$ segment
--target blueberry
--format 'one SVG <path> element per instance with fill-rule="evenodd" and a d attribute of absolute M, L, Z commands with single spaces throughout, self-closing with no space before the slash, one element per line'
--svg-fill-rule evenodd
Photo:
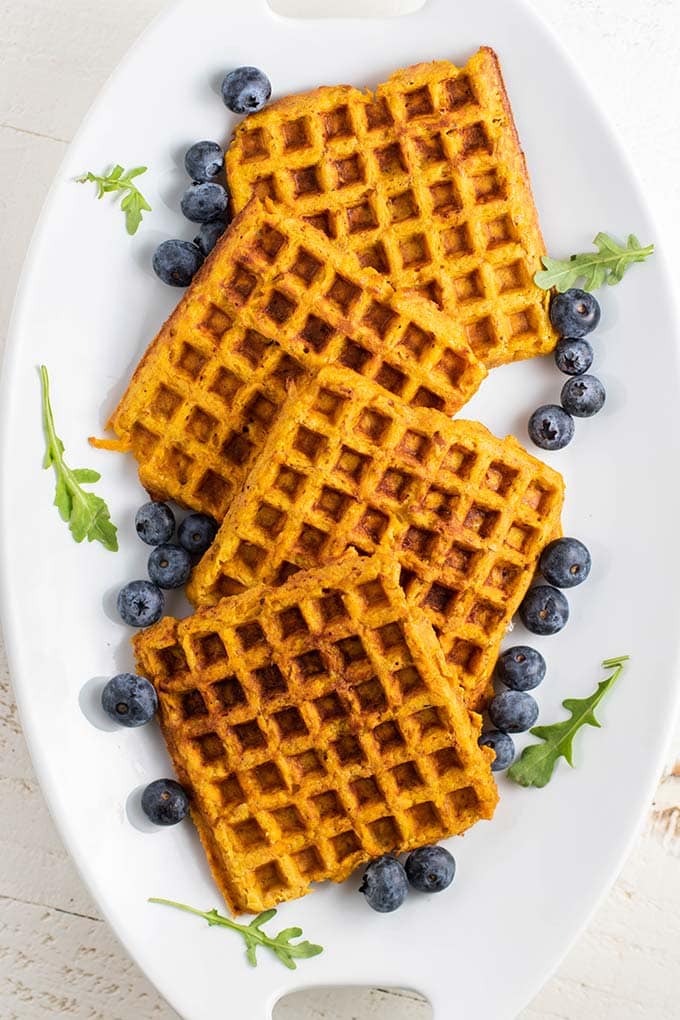
<path fill-rule="evenodd" d="M 220 146 L 215 142 L 204 140 L 192 145 L 187 151 L 184 158 L 184 163 L 187 174 L 195 182 L 200 183 L 212 180 L 220 175 L 224 167 L 224 154 Z"/>
<path fill-rule="evenodd" d="M 188 796 L 182 786 L 173 779 L 159 779 L 149 784 L 143 791 L 141 803 L 144 812 L 151 822 L 158 825 L 167 826 L 177 824 L 187 815 L 189 808 Z"/>
<path fill-rule="evenodd" d="M 249 66 L 242 66 L 228 73 L 223 80 L 221 88 L 223 100 L 228 109 L 237 114 L 246 114 L 256 112 L 266 105 L 271 95 L 271 85 L 267 76 L 257 68 Z"/>
<path fill-rule="evenodd" d="M 506 769 L 513 763 L 515 756 L 515 750 L 514 743 L 509 734 L 498 730 L 491 730 L 481 734 L 478 743 L 482 746 L 486 746 L 491 747 L 494 751 L 496 756 L 491 765 L 491 771 L 501 771 Z"/>
<path fill-rule="evenodd" d="M 545 677 L 546 671 L 546 663 L 542 655 L 536 650 L 528 646 L 514 646 L 503 652 L 497 661 L 495 675 L 508 688 L 520 691 L 527 691 L 538 687 Z"/>
<path fill-rule="evenodd" d="M 600 320 L 601 312 L 598 300 L 591 294 L 581 289 L 573 288 L 561 294 L 557 294 L 552 298 L 550 306 L 550 320 L 561 337 L 582 338 L 596 328 Z"/>
<path fill-rule="evenodd" d="M 185 191 L 181 200 L 181 209 L 184 216 L 191 221 L 204 224 L 224 217 L 227 208 L 228 198 L 226 189 L 219 184 L 210 182 L 191 184 Z"/>
<path fill-rule="evenodd" d="M 567 623 L 569 616 L 569 607 L 568 602 L 564 594 L 556 588 L 548 585 L 539 585 L 529 589 L 519 608 L 519 615 L 525 627 L 533 633 L 541 635 L 552 635 L 561 630 Z"/>
<path fill-rule="evenodd" d="M 571 588 L 585 581 L 591 571 L 591 556 L 586 546 L 577 539 L 565 537 L 553 541 L 546 546 L 541 555 L 539 562 L 539 568 L 543 576 L 550 584 L 560 588 Z"/>
<path fill-rule="evenodd" d="M 178 530 L 178 537 L 180 544 L 187 552 L 198 555 L 203 554 L 213 542 L 218 529 L 216 522 L 208 515 L 201 513 L 195 513 L 187 516 L 181 523 Z"/>
<path fill-rule="evenodd" d="M 147 544 L 154 546 L 170 541 L 174 533 L 175 527 L 175 520 L 171 509 L 166 503 L 155 501 L 149 501 L 141 506 L 138 510 L 135 517 L 135 528 L 140 539 Z"/>
<path fill-rule="evenodd" d="M 155 273 L 163 282 L 172 286 L 183 287 L 188 286 L 203 262 L 203 255 L 197 245 L 183 240 L 171 239 L 161 243 L 153 254 L 152 265 Z"/>
<path fill-rule="evenodd" d="M 515 733 L 522 732 L 531 728 L 538 718 L 538 705 L 533 697 L 529 693 L 511 690 L 497 695 L 490 702 L 488 710 L 489 717 L 494 726 L 505 733 Z"/>
<path fill-rule="evenodd" d="M 370 863 L 365 870 L 359 891 L 365 895 L 368 903 L 375 911 L 385 913 L 394 911 L 400 907 L 405 900 L 408 890 L 408 881 L 404 867 L 396 858 L 390 855 L 384 855 Z"/>
<path fill-rule="evenodd" d="M 590 367 L 593 361 L 593 348 L 587 340 L 576 338 L 569 338 L 558 341 L 554 353 L 555 362 L 559 370 L 568 376 L 576 376 L 584 374 Z"/>
<path fill-rule="evenodd" d="M 119 592 L 117 598 L 117 606 L 119 614 L 125 623 L 137 627 L 146 627 L 158 621 L 162 617 L 164 606 L 164 595 L 158 586 L 146 580 L 135 580 L 124 586 Z"/>
<path fill-rule="evenodd" d="M 456 869 L 455 859 L 444 847 L 430 845 L 415 850 L 408 856 L 405 866 L 406 875 L 412 887 L 420 891 L 430 893 L 439 892 L 447 888 L 453 881 Z"/>
<path fill-rule="evenodd" d="M 219 239 L 225 231 L 227 224 L 226 220 L 218 219 L 202 225 L 198 235 L 194 238 L 194 242 L 206 257 L 210 254 Z"/>
<path fill-rule="evenodd" d="M 606 394 L 602 383 L 596 376 L 585 374 L 566 381 L 561 392 L 561 401 L 565 410 L 572 415 L 583 418 L 592 416 L 601 410 L 605 402 Z"/>
<path fill-rule="evenodd" d="M 132 728 L 148 723 L 157 711 L 158 703 L 156 692 L 152 684 L 145 678 L 129 673 L 122 673 L 111 678 L 106 684 L 102 692 L 101 701 L 104 711 L 115 721 L 126 727 Z"/>
<path fill-rule="evenodd" d="M 191 572 L 191 558 L 184 548 L 178 545 L 168 543 L 157 546 L 149 555 L 147 568 L 151 581 L 161 588 L 170 589 L 182 587 L 188 579 Z"/>
<path fill-rule="evenodd" d="M 553 451 L 564 448 L 571 440 L 574 434 L 574 423 L 572 417 L 561 407 L 557 405 L 542 405 L 531 415 L 528 425 L 528 433 L 534 444 L 542 449 Z"/>

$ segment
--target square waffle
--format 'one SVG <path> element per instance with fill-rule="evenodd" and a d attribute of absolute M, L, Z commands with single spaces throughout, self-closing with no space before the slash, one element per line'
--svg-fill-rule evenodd
<path fill-rule="evenodd" d="M 396 72 L 372 94 L 347 86 L 325 87 L 276 101 L 239 124 L 225 160 L 233 208 L 240 211 L 254 193 L 285 203 L 345 249 L 355 252 L 361 264 L 382 271 L 397 288 L 421 292 L 462 323 L 472 349 L 488 367 L 549 352 L 557 341 L 548 317 L 549 296 L 532 281 L 545 251 L 525 163 L 496 53 L 484 46 L 461 69 L 447 61 L 423 63 Z"/>
<path fill-rule="evenodd" d="M 179 779 L 190 794 L 192 811 L 216 881 L 233 913 L 256 912 L 308 892 L 309 883 L 329 879 L 342 882 L 361 862 L 389 851 L 401 852 L 448 837 L 493 814 L 497 793 L 490 769 L 491 751 L 477 746 L 481 717 L 470 714 L 447 680 L 444 661 L 431 627 L 421 610 L 409 608 L 398 582 L 398 567 L 380 556 L 365 558 L 352 553 L 321 570 L 301 573 L 279 589 L 258 587 L 180 621 L 168 617 L 134 638 L 139 671 L 153 681 L 158 693 L 160 723 Z"/>
<path fill-rule="evenodd" d="M 462 337 L 460 328 L 429 302 L 396 294 L 385 278 L 370 270 L 362 270 L 351 253 L 346 253 L 283 207 L 255 201 L 234 221 L 142 359 L 109 423 L 118 441 L 94 440 L 95 444 L 133 452 L 138 461 L 140 481 L 155 498 L 168 498 L 221 519 L 272 425 L 292 381 L 329 363 L 344 365 L 415 405 L 431 406 L 453 414 L 472 396 L 486 372 Z"/>
<path fill-rule="evenodd" d="M 560 475 L 527 453 L 513 437 L 498 439 L 479 423 L 449 419 L 434 410 L 409 407 L 380 390 L 371 380 L 356 379 L 344 369 L 328 368 L 288 399 L 262 453 L 206 554 L 194 570 L 186 592 L 195 605 L 209 604 L 257 583 L 279 584 L 294 572 L 328 562 L 351 546 L 367 554 L 382 549 L 401 565 L 401 581 L 410 603 L 424 609 L 437 631 L 449 666 L 470 704 L 477 706 L 485 695 L 502 638 L 533 577 L 542 547 L 559 533 L 564 486 Z"/>

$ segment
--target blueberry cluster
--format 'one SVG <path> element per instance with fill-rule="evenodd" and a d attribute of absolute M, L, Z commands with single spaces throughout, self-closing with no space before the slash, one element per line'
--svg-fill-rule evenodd
<path fill-rule="evenodd" d="M 546 663 L 540 652 L 528 646 L 519 645 L 510 648 L 501 654 L 496 665 L 494 679 L 505 688 L 495 695 L 489 704 L 488 715 L 494 729 L 484 732 L 479 739 L 480 745 L 491 747 L 497 755 L 491 767 L 493 771 L 500 771 L 509 767 L 515 759 L 515 749 L 511 734 L 527 731 L 536 723 L 539 710 L 536 700 L 527 692 L 539 686 L 546 676 Z M 561 589 L 571 588 L 585 581 L 591 570 L 591 556 L 586 546 L 576 538 L 560 538 L 548 544 L 541 555 L 538 569 L 548 584 L 538 584 L 529 589 L 519 609 L 520 618 L 527 629 L 538 635 L 552 635 L 564 627 L 569 617 L 569 605 L 566 597 Z"/>
<path fill-rule="evenodd" d="M 143 542 L 154 547 L 148 558 L 147 568 L 149 580 L 132 580 L 119 591 L 117 599 L 118 612 L 125 623 L 137 627 L 146 627 L 158 621 L 163 614 L 165 599 L 163 590 L 181 588 L 188 580 L 192 567 L 192 556 L 200 555 L 207 550 L 215 537 L 217 526 L 214 520 L 207 515 L 199 513 L 190 514 L 181 523 L 177 532 L 177 544 L 172 541 L 175 531 L 175 520 L 173 512 L 165 502 L 149 501 L 138 509 L 135 519 L 136 532 Z"/>
<path fill-rule="evenodd" d="M 192 242 L 172 238 L 161 243 L 154 253 L 152 263 L 154 271 L 163 282 L 172 286 L 187 287 L 224 232 L 228 223 L 228 205 L 229 197 L 224 176 L 224 153 L 220 145 L 214 141 L 204 140 L 195 143 L 187 151 L 184 158 L 185 169 L 192 182 L 181 198 L 181 211 L 189 221 L 202 225 Z M 271 96 L 271 85 L 266 75 L 254 67 L 240 67 L 227 74 L 222 83 L 222 95 L 226 106 L 233 112 L 241 114 L 254 112 L 262 108 Z"/>
<path fill-rule="evenodd" d="M 593 348 L 585 337 L 599 324 L 601 313 L 599 304 L 593 295 L 580 289 L 571 289 L 553 297 L 550 307 L 551 322 L 561 337 L 555 349 L 555 361 L 559 370 L 570 377 L 564 384 L 561 393 L 560 404 L 546 404 L 536 409 L 529 419 L 528 432 L 531 439 L 541 449 L 552 451 L 564 448 L 572 439 L 575 431 L 574 417 L 591 417 L 603 408 L 606 397 L 604 386 L 598 378 L 587 373 L 593 362 Z"/>
<path fill-rule="evenodd" d="M 190 222 L 201 224 L 200 229 L 192 242 L 178 239 L 170 239 L 161 243 L 153 254 L 152 265 L 156 274 L 163 282 L 172 286 L 187 287 L 227 226 L 228 204 L 228 194 L 224 179 L 224 152 L 216 142 L 204 140 L 195 143 L 187 151 L 184 158 L 185 168 L 192 182 L 181 198 L 181 211 Z"/>
<path fill-rule="evenodd" d="M 163 589 L 179 588 L 187 581 L 195 558 L 205 552 L 215 537 L 217 526 L 213 519 L 203 513 L 193 513 L 184 518 L 177 529 L 177 543 L 173 542 L 176 525 L 174 514 L 166 503 L 151 500 L 139 508 L 135 517 L 136 532 L 142 541 L 153 548 L 148 559 L 149 580 L 135 580 L 124 586 L 118 594 L 117 607 L 122 620 L 131 626 L 144 627 L 156 622 L 163 614 L 165 597 Z M 122 673 L 111 678 L 103 688 L 101 699 L 103 709 L 112 720 L 128 728 L 141 726 L 151 721 L 158 709 L 157 693 L 149 680 L 131 673 Z M 188 796 L 179 783 L 171 779 L 159 779 L 149 784 L 142 794 L 142 809 L 153 823 L 165 826 L 175 824 L 185 817 L 189 808 Z"/>
<path fill-rule="evenodd" d="M 441 891 L 448 887 L 454 879 L 456 867 L 454 858 L 444 847 L 430 845 L 414 850 L 407 858 L 404 865 L 393 855 L 387 854 L 371 862 L 365 870 L 359 890 L 364 894 L 368 903 L 375 911 L 383 913 L 392 912 L 402 905 L 408 893 L 409 884 L 418 891 L 432 893 Z"/>

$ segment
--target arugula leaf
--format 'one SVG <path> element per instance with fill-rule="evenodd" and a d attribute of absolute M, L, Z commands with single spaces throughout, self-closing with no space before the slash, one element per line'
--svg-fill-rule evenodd
<path fill-rule="evenodd" d="M 555 287 L 558 292 L 563 292 L 577 285 L 578 281 L 582 279 L 582 289 L 592 291 L 605 284 L 614 285 L 620 282 L 628 268 L 635 262 L 642 262 L 654 253 L 654 245 L 641 246 L 639 240 L 632 233 L 628 237 L 626 245 L 621 245 L 605 232 L 599 232 L 592 243 L 598 248 L 597 252 L 576 254 L 567 259 L 561 260 L 545 256 L 541 258 L 545 269 L 535 274 L 534 281 L 539 288 L 546 290 Z"/>
<path fill-rule="evenodd" d="M 575 735 L 582 726 L 589 725 L 599 728 L 600 724 L 593 713 L 600 702 L 619 677 L 629 656 L 603 660 L 602 667 L 613 672 L 608 677 L 599 683 L 597 689 L 588 697 L 581 699 L 565 699 L 562 704 L 570 714 L 570 719 L 549 725 L 533 727 L 530 732 L 545 742 L 541 744 L 533 744 L 526 747 L 519 758 L 508 771 L 508 776 L 524 787 L 531 786 L 542 788 L 549 782 L 559 758 L 563 757 L 573 768 L 573 741 Z"/>
<path fill-rule="evenodd" d="M 91 171 L 75 179 L 79 183 L 93 182 L 97 184 L 97 198 L 101 199 L 107 193 L 118 191 L 124 192 L 120 208 L 126 213 L 126 231 L 131 235 L 135 234 L 141 222 L 144 211 L 152 211 L 151 207 L 133 182 L 134 179 L 147 171 L 147 167 L 143 166 L 133 168 L 126 172 L 120 164 L 116 164 L 107 175 L 95 175 Z"/>
<path fill-rule="evenodd" d="M 240 924 L 218 913 L 216 909 L 204 912 L 180 903 L 160 898 L 150 898 L 148 902 L 169 906 L 204 918 L 210 926 L 219 926 L 231 929 L 241 934 L 245 943 L 247 960 L 253 966 L 257 965 L 256 950 L 258 946 L 272 950 L 280 961 L 289 969 L 296 970 L 295 960 L 314 957 L 323 952 L 323 947 L 313 944 L 306 940 L 294 943 L 291 939 L 298 939 L 302 934 L 302 929 L 298 927 L 285 928 L 275 936 L 269 936 L 262 930 L 262 926 L 274 918 L 278 912 L 274 909 L 266 910 L 255 917 L 248 925 Z"/>
<path fill-rule="evenodd" d="M 64 461 L 64 444 L 56 433 L 49 393 L 49 381 L 47 369 L 43 364 L 40 368 L 43 421 L 47 443 L 43 464 L 43 468 L 55 467 L 56 481 L 54 505 L 58 508 L 61 518 L 68 523 L 74 540 L 79 543 L 86 537 L 89 541 L 97 541 L 110 551 L 117 551 L 118 547 L 116 526 L 111 522 L 108 507 L 102 498 L 81 488 L 81 483 L 93 483 L 99 481 L 101 476 L 97 471 L 86 468 L 70 469 Z"/>

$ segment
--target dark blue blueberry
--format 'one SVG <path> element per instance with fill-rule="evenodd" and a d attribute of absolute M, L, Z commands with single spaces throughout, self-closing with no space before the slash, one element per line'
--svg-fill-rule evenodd
<path fill-rule="evenodd" d="M 573 288 L 561 294 L 557 294 L 552 298 L 550 306 L 550 318 L 554 327 L 562 337 L 575 338 L 582 338 L 596 328 L 600 320 L 601 312 L 597 299 L 590 293 L 580 289 Z"/>
<path fill-rule="evenodd" d="M 271 95 L 271 84 L 267 76 L 257 68 L 249 66 L 242 66 L 228 73 L 223 80 L 221 88 L 223 100 L 228 109 L 237 114 L 246 114 L 256 112 L 265 106 Z"/>
<path fill-rule="evenodd" d="M 158 586 L 147 580 L 135 580 L 124 586 L 119 592 L 117 598 L 117 605 L 118 611 L 123 621 L 131 626 L 140 627 L 146 627 L 158 621 L 162 617 L 164 606 L 164 595 Z"/>
<path fill-rule="evenodd" d="M 538 717 L 538 704 L 530 694 L 524 692 L 509 690 L 495 696 L 489 704 L 488 713 L 493 725 L 505 733 L 517 733 L 530 729 L 535 723 Z"/>
<path fill-rule="evenodd" d="M 178 530 L 178 538 L 181 545 L 187 552 L 197 555 L 203 554 L 213 542 L 218 529 L 216 522 L 208 515 L 201 513 L 195 513 L 187 516 L 181 523 Z"/>
<path fill-rule="evenodd" d="M 155 273 L 163 282 L 172 286 L 185 287 L 189 285 L 203 262 L 204 257 L 197 245 L 190 242 L 176 239 L 171 239 L 161 243 L 153 254 L 152 265 Z"/>
<path fill-rule="evenodd" d="M 529 589 L 519 608 L 519 615 L 525 627 L 533 633 L 541 635 L 552 635 L 561 630 L 567 623 L 569 616 L 569 607 L 568 602 L 564 594 L 556 588 L 548 585 L 538 585 Z"/>
<path fill-rule="evenodd" d="M 216 220 L 224 218 L 228 203 L 228 196 L 225 188 L 220 184 L 209 182 L 193 184 L 184 192 L 181 201 L 181 209 L 184 216 L 191 221 L 204 224 Z"/>
<path fill-rule="evenodd" d="M 498 730 L 491 730 L 483 733 L 480 737 L 478 743 L 482 746 L 487 746 L 493 749 L 496 756 L 491 765 L 491 771 L 501 771 L 506 769 L 513 763 L 515 756 L 515 750 L 514 743 L 509 734 Z"/>
<path fill-rule="evenodd" d="M 404 867 L 396 858 L 390 855 L 384 855 L 370 863 L 365 870 L 359 890 L 365 895 L 368 903 L 375 911 L 385 913 L 394 911 L 400 907 L 404 901 L 408 892 L 408 881 Z"/>
<path fill-rule="evenodd" d="M 571 588 L 585 581 L 590 572 L 592 562 L 590 554 L 586 546 L 577 539 L 565 537 L 553 541 L 546 546 L 541 555 L 539 562 L 539 569 L 545 579 L 551 584 L 559 588 Z"/>
<path fill-rule="evenodd" d="M 158 702 L 156 692 L 152 684 L 145 678 L 129 673 L 122 673 L 111 678 L 103 689 L 101 699 L 103 709 L 113 720 L 128 728 L 140 726 L 149 722 L 157 712 Z"/>
<path fill-rule="evenodd" d="M 528 646 L 514 646 L 503 652 L 497 661 L 495 675 L 508 688 L 520 691 L 526 691 L 537 688 L 546 676 L 546 663 L 540 652 Z"/>
<path fill-rule="evenodd" d="M 199 248 L 204 256 L 208 256 L 215 246 L 217 242 L 224 232 L 226 228 L 227 224 L 226 220 L 220 219 L 202 225 L 198 235 L 194 238 L 194 242 Z"/>
<path fill-rule="evenodd" d="M 553 451 L 564 448 L 571 440 L 574 434 L 574 422 L 571 416 L 561 407 L 557 405 L 542 405 L 532 414 L 528 424 L 528 432 L 531 439 L 536 445 L 542 449 Z"/>
<path fill-rule="evenodd" d="M 430 893 L 439 892 L 447 888 L 453 881 L 456 869 L 455 859 L 444 847 L 430 845 L 415 850 L 408 857 L 405 864 L 405 870 L 409 883 L 417 890 Z"/>
<path fill-rule="evenodd" d="M 576 338 L 568 338 L 559 341 L 556 345 L 554 355 L 556 364 L 559 370 L 565 374 L 571 376 L 581 375 L 588 371 L 593 361 L 593 348 L 587 340 Z"/>
<path fill-rule="evenodd" d="M 141 801 L 142 809 L 151 822 L 157 825 L 166 826 L 177 824 L 187 815 L 189 808 L 188 796 L 182 786 L 173 779 L 160 779 L 151 783 L 144 789 Z"/>
<path fill-rule="evenodd" d="M 191 571 L 191 558 L 185 549 L 178 545 L 167 543 L 155 548 L 149 555 L 147 567 L 150 579 L 161 588 L 170 589 L 182 587 L 189 578 Z"/>
<path fill-rule="evenodd" d="M 586 374 L 567 380 L 564 385 L 561 392 L 561 399 L 562 405 L 567 412 L 574 416 L 583 418 L 592 416 L 601 410 L 605 403 L 606 395 L 602 382 L 595 376 Z"/>
<path fill-rule="evenodd" d="M 175 520 L 172 510 L 166 503 L 157 501 L 149 501 L 141 506 L 138 510 L 135 517 L 135 528 L 140 539 L 147 544 L 154 546 L 170 541 L 174 533 L 175 527 Z"/>
<path fill-rule="evenodd" d="M 186 172 L 193 181 L 200 183 L 213 180 L 218 177 L 224 168 L 224 154 L 221 148 L 216 142 L 204 140 L 192 145 L 185 154 L 184 161 Z"/>

